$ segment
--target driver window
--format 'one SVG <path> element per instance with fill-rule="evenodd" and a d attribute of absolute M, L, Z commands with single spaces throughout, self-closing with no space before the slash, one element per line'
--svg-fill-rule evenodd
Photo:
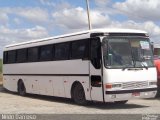
<path fill-rule="evenodd" d="M 95 39 L 91 39 L 91 62 L 93 66 L 97 69 L 100 69 L 101 67 L 101 43 L 99 38 L 93 38 Z"/>

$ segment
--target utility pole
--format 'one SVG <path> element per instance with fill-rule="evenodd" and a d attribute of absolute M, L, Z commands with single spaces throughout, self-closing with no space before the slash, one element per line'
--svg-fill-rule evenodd
<path fill-rule="evenodd" d="M 87 13 L 88 19 L 88 23 L 89 27 L 88 25 L 89 29 L 90 31 L 92 29 L 90 17 L 90 13 L 89 8 L 90 10 L 89 5 L 89 0 L 86 0 L 87 8 Z"/>

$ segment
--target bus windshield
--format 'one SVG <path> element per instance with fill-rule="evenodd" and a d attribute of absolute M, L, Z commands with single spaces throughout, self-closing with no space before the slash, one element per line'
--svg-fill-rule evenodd
<path fill-rule="evenodd" d="M 153 61 L 153 55 L 149 40 L 148 38 L 136 37 L 105 37 L 103 40 L 102 44 L 103 48 L 103 52 L 104 62 L 105 66 L 109 68 L 136 68 L 134 67 L 141 68 L 145 68 L 152 67 L 154 66 Z"/>

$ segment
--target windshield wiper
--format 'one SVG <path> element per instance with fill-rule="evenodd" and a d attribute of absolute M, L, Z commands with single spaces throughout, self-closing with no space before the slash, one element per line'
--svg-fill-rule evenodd
<path fill-rule="evenodd" d="M 145 57 L 144 56 L 142 57 L 140 62 L 141 62 L 141 65 L 148 70 L 148 66 L 147 66 L 147 63 L 145 62 Z M 145 62 L 145 63 L 144 62 Z"/>
<path fill-rule="evenodd" d="M 123 66 L 122 70 L 123 72 L 126 68 L 127 70 L 127 66 Z"/>
<path fill-rule="evenodd" d="M 127 65 L 124 65 L 122 69 L 123 71 L 128 68 L 130 68 L 130 65 L 126 64 Z"/>
<path fill-rule="evenodd" d="M 139 70 L 143 70 L 143 68 L 130 67 L 129 65 L 124 65 L 126 66 L 123 66 L 122 70 L 124 71 L 126 69 L 131 70 L 135 70 L 133 71 L 137 70 L 135 71 Z"/>
<path fill-rule="evenodd" d="M 141 61 L 142 66 L 148 70 L 148 66 L 144 64 L 144 61 Z"/>

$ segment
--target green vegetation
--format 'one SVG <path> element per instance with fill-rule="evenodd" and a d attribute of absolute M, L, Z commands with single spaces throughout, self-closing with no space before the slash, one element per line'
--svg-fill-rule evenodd
<path fill-rule="evenodd" d="M 2 59 L 0 59 L 0 75 L 2 72 Z"/>

